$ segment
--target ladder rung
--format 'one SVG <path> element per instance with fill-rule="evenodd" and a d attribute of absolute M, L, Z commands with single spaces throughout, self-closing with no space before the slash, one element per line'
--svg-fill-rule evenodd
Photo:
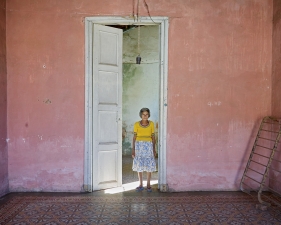
<path fill-rule="evenodd" d="M 258 183 L 259 184 L 260 184 L 262 183 L 246 175 L 245 176 L 254 181 Z"/>
<path fill-rule="evenodd" d="M 265 167 L 267 167 L 267 165 L 265 165 L 255 161 L 256 160 L 251 160 L 251 161 L 261 165 Z"/>
<path fill-rule="evenodd" d="M 263 175 L 263 174 L 249 167 L 248 169 L 249 169 L 261 175 Z"/>
<path fill-rule="evenodd" d="M 274 150 L 263 146 L 255 145 L 261 147 L 262 147 L 268 150 L 272 151 Z M 275 150 L 275 152 L 280 153 L 281 153 L 281 151 Z"/>
<path fill-rule="evenodd" d="M 277 140 L 267 139 L 269 138 L 258 137 L 261 139 L 267 140 L 275 142 Z"/>
<path fill-rule="evenodd" d="M 273 150 L 274 149 L 266 148 L 265 147 L 266 150 L 273 151 Z M 281 151 L 275 150 L 274 151 L 275 152 L 279 152 Z M 261 147 L 262 147 L 262 146 L 261 145 Z"/>
<path fill-rule="evenodd" d="M 280 133 L 278 132 L 267 130 L 261 129 L 261 131 L 265 131 L 273 133 Z"/>
<path fill-rule="evenodd" d="M 266 158 L 269 159 L 270 157 L 265 156 L 254 152 L 253 154 L 255 154 Z"/>
<path fill-rule="evenodd" d="M 276 125 L 280 125 L 279 122 L 278 124 L 276 120 L 276 123 L 264 122 L 263 123 Z"/>
<path fill-rule="evenodd" d="M 272 151 L 273 149 L 263 146 L 257 144 L 256 146 L 258 146 Z"/>
<path fill-rule="evenodd" d="M 279 124 L 279 119 L 269 116 L 265 117 L 264 117 L 262 121 L 262 122 L 266 122 L 268 119 L 274 122 L 278 122 Z"/>

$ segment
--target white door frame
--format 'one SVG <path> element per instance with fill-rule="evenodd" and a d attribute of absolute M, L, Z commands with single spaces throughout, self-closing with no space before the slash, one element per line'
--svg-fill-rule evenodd
<path fill-rule="evenodd" d="M 84 186 L 83 184 L 84 191 L 93 192 L 93 169 L 92 165 L 93 161 L 93 126 L 92 128 L 93 120 L 93 97 L 92 99 L 93 88 L 93 24 L 110 25 L 159 25 L 160 39 L 160 101 L 159 112 L 158 155 L 159 159 L 158 170 L 158 184 L 160 191 L 164 192 L 168 191 L 168 186 L 166 176 L 166 148 L 167 126 L 167 92 L 168 88 L 167 84 L 168 72 L 168 17 L 152 17 L 152 21 L 150 17 L 140 17 L 138 21 L 134 21 L 134 19 L 130 17 L 86 17 L 85 20 L 85 138 L 84 161 Z"/>

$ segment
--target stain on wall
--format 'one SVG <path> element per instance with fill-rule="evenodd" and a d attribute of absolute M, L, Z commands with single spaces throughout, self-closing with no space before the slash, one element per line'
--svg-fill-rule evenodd
<path fill-rule="evenodd" d="M 272 105 L 272 115 L 278 118 L 281 118 L 281 98 L 280 100 L 281 92 L 281 1 L 277 0 L 273 0 L 273 33 L 272 38 L 273 36 L 272 47 L 273 51 L 272 52 Z M 272 170 L 270 174 L 270 179 L 271 177 L 270 184 L 274 190 L 278 190 L 281 194 L 281 183 L 278 181 L 281 181 L 281 172 L 276 172 L 281 170 L 281 163 L 273 160 L 272 167 L 278 171 L 274 171 Z M 281 146 L 279 143 L 278 151 L 275 155 L 275 159 L 281 161 Z"/>
<path fill-rule="evenodd" d="M 150 108 L 151 114 L 150 120 L 152 120 L 156 124 L 158 124 L 159 118 L 159 67 L 159 26 L 142 26 L 140 29 L 140 54 L 142 58 L 141 64 L 136 64 L 136 57 L 138 54 L 138 27 L 124 32 L 123 37 L 123 113 L 123 136 L 122 151 L 123 155 L 131 155 L 132 150 L 133 128 L 135 122 L 140 120 L 139 114 L 139 110 L 144 107 Z M 158 140 L 158 129 L 156 129 L 156 140 Z"/>
<path fill-rule="evenodd" d="M 193 0 L 185 1 L 156 0 L 148 2 L 151 16 L 169 16 L 168 110 L 167 131 L 167 182 L 171 190 L 179 191 L 198 190 L 236 190 L 250 152 L 257 130 L 257 125 L 263 116 L 271 114 L 272 29 L 273 7 L 273 0 Z M 80 191 L 83 184 L 84 148 L 85 62 L 84 53 L 85 31 L 84 20 L 85 16 L 128 16 L 132 14 L 132 0 L 111 1 L 83 0 L 78 1 L 30 0 L 23 1 L 9 0 L 7 4 L 7 37 L 8 105 L 9 169 L 10 191 Z M 148 16 L 145 6 L 140 5 L 140 16 Z M 139 86 L 135 83 L 130 86 L 132 95 Z M 138 111 L 129 115 L 136 116 L 131 120 L 138 120 Z M 129 65 L 124 69 L 133 71 Z M 48 98 L 52 104 L 44 103 Z M 135 72 L 139 72 L 144 69 L 140 67 Z M 132 129 L 128 126 L 126 132 Z"/>
<path fill-rule="evenodd" d="M 8 158 L 7 137 L 7 81 L 6 58 L 6 0 L 0 0 L 0 197 L 8 192 L 9 187 L 8 180 Z"/>

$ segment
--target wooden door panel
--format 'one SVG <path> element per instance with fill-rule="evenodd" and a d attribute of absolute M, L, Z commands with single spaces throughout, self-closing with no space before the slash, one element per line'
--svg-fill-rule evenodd
<path fill-rule="evenodd" d="M 113 144 L 117 144 L 118 142 L 118 121 L 116 121 L 118 116 L 116 111 L 99 111 L 99 144 L 107 144 L 105 145 Z"/>
<path fill-rule="evenodd" d="M 97 190 L 120 186 L 122 185 L 122 50 L 123 34 L 122 30 L 106 26 L 98 25 L 94 24 L 93 43 L 93 190 Z"/>
<path fill-rule="evenodd" d="M 98 86 L 99 104 L 113 104 L 118 105 L 118 86 L 119 86 L 118 82 L 118 78 L 119 74 L 114 72 L 111 72 L 99 71 L 98 82 L 99 82 Z"/>
<path fill-rule="evenodd" d="M 99 160 L 98 160 L 100 164 L 98 173 L 99 175 L 99 185 L 107 186 L 107 183 L 112 183 L 117 182 L 117 178 L 118 179 L 116 167 L 117 167 L 117 155 L 118 149 L 114 149 L 116 150 L 104 151 L 99 151 Z M 104 169 L 104 165 L 106 165 L 106 170 Z"/>

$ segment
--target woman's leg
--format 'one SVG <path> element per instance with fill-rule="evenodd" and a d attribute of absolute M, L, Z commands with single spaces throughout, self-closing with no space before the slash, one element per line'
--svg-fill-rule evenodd
<path fill-rule="evenodd" d="M 138 172 L 139 181 L 140 185 L 138 186 L 143 187 L 143 172 Z"/>
<path fill-rule="evenodd" d="M 147 172 L 147 188 L 150 188 L 151 172 Z"/>

